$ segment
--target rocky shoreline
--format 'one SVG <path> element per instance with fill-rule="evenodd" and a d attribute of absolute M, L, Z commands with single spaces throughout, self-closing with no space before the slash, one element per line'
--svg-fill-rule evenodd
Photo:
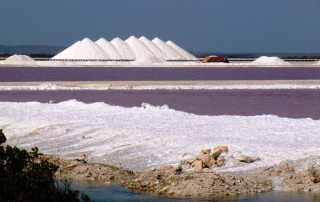
<path fill-rule="evenodd" d="M 55 174 L 56 178 L 61 180 L 90 181 L 96 181 L 106 184 L 104 185 L 117 184 L 128 189 L 139 192 L 144 192 L 167 197 L 176 198 L 205 199 L 217 199 L 244 196 L 275 190 L 298 191 L 320 192 L 320 169 L 319 165 L 307 165 L 305 161 L 301 162 L 297 161 L 288 161 L 276 166 L 261 169 L 253 172 L 249 175 L 233 174 L 229 174 L 207 169 L 196 171 L 188 169 L 187 170 L 180 166 L 166 166 L 144 171 L 134 171 L 110 165 L 90 163 L 87 163 L 85 156 L 74 159 L 65 159 L 54 156 L 42 155 L 40 158 L 51 162 L 59 166 L 59 170 Z M 300 166 L 304 163 L 304 166 Z"/>

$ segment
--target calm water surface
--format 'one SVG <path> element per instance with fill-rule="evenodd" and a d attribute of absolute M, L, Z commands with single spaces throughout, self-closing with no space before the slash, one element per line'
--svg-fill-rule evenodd
<path fill-rule="evenodd" d="M 185 68 L 181 67 L 177 68 L 172 67 L 168 68 L 160 67 L 107 67 L 109 68 L 101 67 L 0 67 L 0 82 L 16 82 L 39 81 L 142 81 L 168 81 L 197 80 L 313 80 L 320 79 L 320 68 L 312 67 L 244 67 L 213 68 L 195 67 L 191 67 Z"/>
<path fill-rule="evenodd" d="M 13 102 L 24 102 L 29 101 L 48 102 L 51 100 L 58 102 L 74 99 L 87 103 L 100 102 L 127 107 L 141 106 L 142 103 L 147 103 L 158 106 L 167 105 L 171 108 L 177 110 L 200 115 L 234 115 L 251 116 L 268 114 L 291 118 L 307 118 L 320 119 L 320 90 L 138 90 L 130 91 L 126 90 L 86 91 L 0 91 L 0 102 L 6 101 Z"/>
<path fill-rule="evenodd" d="M 166 198 L 157 197 L 145 194 L 135 193 L 125 189 L 118 186 L 108 186 L 93 184 L 87 184 L 73 183 L 72 188 L 82 191 L 88 194 L 92 200 L 98 202 L 102 201 L 109 202 L 134 202 L 138 201 L 143 202 L 184 202 L 182 201 L 191 202 L 195 202 L 195 200 L 188 200 L 184 199 L 182 200 Z M 319 193 L 315 194 L 304 192 L 277 192 L 275 191 L 273 192 L 258 194 L 249 197 L 245 197 L 236 199 L 222 200 L 214 200 L 217 202 L 223 201 L 236 202 L 315 202 L 320 201 L 320 197 Z"/>

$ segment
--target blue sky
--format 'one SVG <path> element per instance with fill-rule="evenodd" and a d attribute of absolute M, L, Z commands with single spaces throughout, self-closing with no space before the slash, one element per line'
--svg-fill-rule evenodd
<path fill-rule="evenodd" d="M 141 36 L 143 35 L 151 39 L 157 36 L 165 40 L 172 40 L 188 50 L 199 51 L 235 52 L 282 52 L 305 53 L 320 53 L 320 0 L 314 0 L 90 0 L 0 0 L 0 45 L 51 45 L 68 46 L 78 40 L 88 37 L 94 40 L 103 37 L 109 40 L 118 36 L 125 39 L 131 35 Z"/>

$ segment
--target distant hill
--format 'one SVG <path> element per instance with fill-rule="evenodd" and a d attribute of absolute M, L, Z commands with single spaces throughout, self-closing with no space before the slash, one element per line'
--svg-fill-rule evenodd
<path fill-rule="evenodd" d="M 12 46 L 8 46 L 0 45 L 0 55 L 7 56 L 5 55 L 22 54 L 32 56 L 37 56 L 41 57 L 41 56 L 45 57 L 46 56 L 50 57 L 55 55 L 65 49 L 65 47 L 53 46 L 32 45 L 26 45 Z"/>

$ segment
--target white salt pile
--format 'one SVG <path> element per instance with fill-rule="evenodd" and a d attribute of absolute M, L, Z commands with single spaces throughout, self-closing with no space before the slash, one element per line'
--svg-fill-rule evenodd
<path fill-rule="evenodd" d="M 197 61 L 198 59 L 198 58 L 188 52 L 173 42 L 169 40 L 169 41 L 166 42 L 167 44 L 173 48 L 182 55 L 184 59 L 189 60 L 193 60 Z"/>
<path fill-rule="evenodd" d="M 119 38 L 114 38 L 111 42 L 118 51 L 121 56 L 122 59 L 132 60 L 136 59 L 133 51 L 131 47 L 124 41 Z"/>
<path fill-rule="evenodd" d="M 159 63 L 164 62 L 166 61 L 157 56 L 141 41 L 134 36 L 130 36 L 126 41 L 133 51 L 136 59 L 135 63 L 146 64 Z"/>
<path fill-rule="evenodd" d="M 96 60 L 105 60 L 110 59 L 110 58 L 104 50 L 98 45 L 89 39 L 85 38 L 81 41 L 79 41 L 74 44 L 51 59 L 67 59 Z"/>
<path fill-rule="evenodd" d="M 316 64 L 315 62 L 315 65 L 320 65 L 320 61 L 319 60 Z"/>
<path fill-rule="evenodd" d="M 77 41 L 77 42 L 73 44 L 69 47 L 58 54 L 51 59 L 73 59 L 74 56 L 78 54 L 78 49 L 81 43 L 81 41 Z"/>
<path fill-rule="evenodd" d="M 289 63 L 283 60 L 278 57 L 273 57 L 264 56 L 260 57 L 251 63 L 251 64 L 256 65 L 288 65 Z"/>
<path fill-rule="evenodd" d="M 156 38 L 151 41 L 158 46 L 168 57 L 168 60 L 182 60 L 185 58 L 176 50 L 160 39 L 158 38 Z"/>
<path fill-rule="evenodd" d="M 116 62 L 108 62 L 108 64 L 121 64 L 121 62 L 116 60 L 133 60 L 132 64 L 156 64 L 163 63 L 170 64 L 169 60 L 179 60 L 183 61 L 188 60 L 197 60 L 197 58 L 180 47 L 172 42 L 173 41 L 164 42 L 158 38 L 156 38 L 151 41 L 143 36 L 138 39 L 132 35 L 125 41 L 119 38 L 115 38 L 110 42 L 103 38 L 101 38 L 94 43 L 94 42 L 87 38 L 77 42 L 72 45 L 52 58 L 58 60 L 80 60 L 82 61 L 73 61 L 75 65 L 89 65 L 94 64 L 93 61 L 86 62 L 82 60 L 112 60 Z M 69 64 L 70 62 L 64 64 Z M 80 62 L 82 64 L 77 64 Z"/>
<path fill-rule="evenodd" d="M 138 39 L 143 42 L 145 46 L 149 48 L 154 54 L 155 55 L 164 60 L 167 60 L 168 58 L 168 57 L 160 48 L 147 38 L 143 36 Z"/>
<path fill-rule="evenodd" d="M 116 48 L 115 49 L 114 45 L 105 39 L 103 38 L 101 38 L 95 42 L 97 44 L 105 51 L 110 58 L 110 59 L 117 60 L 122 59 L 120 54 Z"/>
<path fill-rule="evenodd" d="M 24 55 L 15 55 L 17 54 L 13 55 L 9 57 L 5 60 L 1 62 L 1 64 L 18 65 L 24 65 L 28 66 L 30 65 L 34 66 L 37 65 L 36 61 L 32 58 L 28 56 Z"/>

